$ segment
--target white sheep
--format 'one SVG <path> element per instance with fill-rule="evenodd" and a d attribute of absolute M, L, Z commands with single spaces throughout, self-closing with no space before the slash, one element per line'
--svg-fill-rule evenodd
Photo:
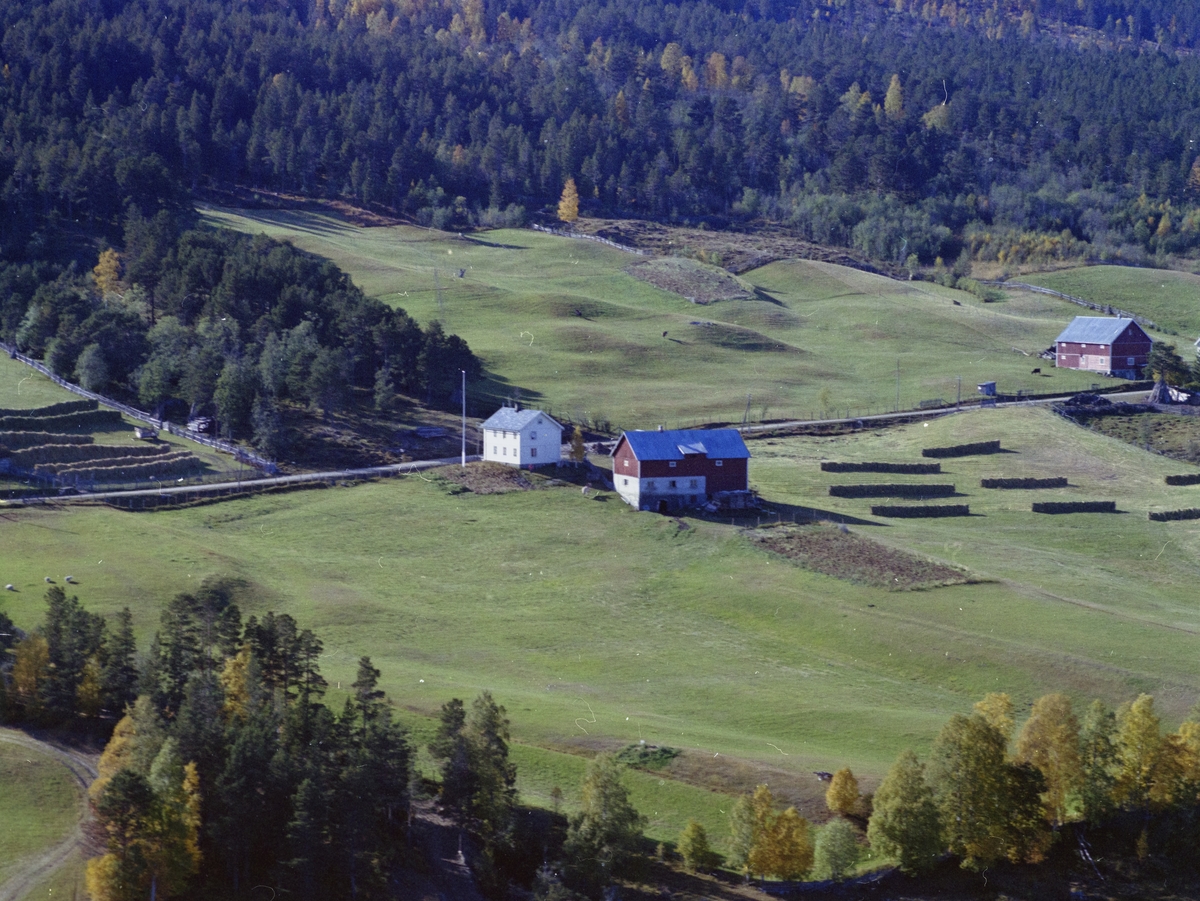
<path fill-rule="evenodd" d="M 69 575 L 67 575 L 63 580 L 67 583 L 73 583 L 74 581 L 73 576 Z"/>
<path fill-rule="evenodd" d="M 45 576 L 44 580 L 46 583 L 53 584 L 53 580 L 49 576 Z"/>
<path fill-rule="evenodd" d="M 8 583 L 5 587 L 5 590 L 10 591 L 17 591 L 12 583 Z"/>

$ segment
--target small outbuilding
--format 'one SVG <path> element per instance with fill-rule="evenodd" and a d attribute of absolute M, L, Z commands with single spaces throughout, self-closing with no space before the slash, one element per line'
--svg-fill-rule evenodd
<path fill-rule="evenodd" d="M 562 425 L 540 410 L 504 406 L 482 424 L 483 440 L 483 460 L 496 462 L 518 467 L 524 467 L 558 463 L 561 459 Z"/>
<path fill-rule="evenodd" d="M 626 502 L 638 509 L 662 512 L 681 508 L 703 506 L 719 494 L 728 499 L 730 493 L 748 494 L 748 462 L 750 454 L 739 432 L 733 429 L 710 430 L 628 431 L 623 433 L 612 452 L 614 489 Z"/>
<path fill-rule="evenodd" d="M 1058 368 L 1092 371 L 1121 378 L 1137 379 L 1148 362 L 1153 339 L 1132 319 L 1081 316 L 1075 318 L 1057 338 L 1055 344 L 1055 360 Z"/>

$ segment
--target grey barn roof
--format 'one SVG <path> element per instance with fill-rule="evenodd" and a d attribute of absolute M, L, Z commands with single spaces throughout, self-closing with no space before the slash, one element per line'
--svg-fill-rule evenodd
<path fill-rule="evenodd" d="M 482 429 L 487 429 L 507 431 L 519 431 L 540 416 L 561 430 L 561 425 L 543 411 L 535 409 L 519 409 L 511 407 L 503 407 L 497 411 L 482 424 Z"/>
<path fill-rule="evenodd" d="M 1132 319 L 1100 317 L 1086 317 L 1080 316 L 1075 318 L 1057 338 L 1056 342 L 1084 343 L 1089 344 L 1112 344 L 1131 326 L 1142 332 Z"/>

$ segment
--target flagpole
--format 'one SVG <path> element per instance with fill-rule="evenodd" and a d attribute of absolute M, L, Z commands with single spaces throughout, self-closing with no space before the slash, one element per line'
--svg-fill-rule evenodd
<path fill-rule="evenodd" d="M 466 375 L 465 370 L 462 370 L 462 437 L 461 466 L 465 469 L 466 461 Z"/>

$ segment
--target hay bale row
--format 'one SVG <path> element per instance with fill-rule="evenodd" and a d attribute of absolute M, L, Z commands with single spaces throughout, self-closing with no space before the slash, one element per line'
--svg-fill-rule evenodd
<path fill-rule="evenodd" d="M 941 472 L 941 463 L 933 463 L 840 462 L 829 461 L 822 461 L 820 465 L 821 471 L 845 473 L 852 472 L 863 472 L 909 474 L 937 474 Z"/>
<path fill-rule="evenodd" d="M 997 478 L 981 480 L 981 487 L 993 489 L 1039 489 L 1068 487 L 1068 480 L 1064 477 L 1054 477 L 1052 478 Z"/>
<path fill-rule="evenodd" d="M 96 409 L 43 417 L 23 415 L 0 417 L 0 430 L 52 429 L 61 430 L 79 428 L 92 428 L 109 425 L 118 424 L 122 421 L 120 412 L 115 410 L 102 410 Z"/>
<path fill-rule="evenodd" d="M 1200 474 L 1186 474 L 1182 475 L 1169 475 L 1165 477 L 1165 484 L 1172 486 L 1184 486 L 1200 484 Z"/>
<path fill-rule="evenodd" d="M 20 467 L 29 468 L 51 464 L 66 463 L 133 457 L 155 457 L 169 454 L 177 449 L 166 443 L 155 445 L 143 445 L 131 446 L 88 444 L 47 444 L 24 448 L 13 453 L 14 464 Z"/>
<path fill-rule="evenodd" d="M 178 458 L 194 456 L 187 451 L 175 451 L 149 459 L 142 456 L 112 456 L 98 460 L 85 461 L 51 462 L 40 465 L 35 468 L 36 472 L 42 474 L 62 474 L 73 471 L 85 469 L 108 468 L 120 467 L 150 463 L 168 463 Z"/>
<path fill-rule="evenodd" d="M 43 417 L 90 411 L 98 409 L 99 404 L 96 400 L 86 399 L 67 401 L 41 407 L 24 409 L 10 409 L 0 408 L 0 418 L 14 417 Z"/>
<path fill-rule="evenodd" d="M 131 458 L 128 464 L 100 467 L 88 464 L 77 464 L 60 470 L 57 474 L 60 479 L 72 479 L 95 482 L 143 480 L 151 478 L 165 478 L 196 472 L 200 467 L 200 460 L 188 452 L 175 453 L 158 460 L 147 462 L 142 458 Z"/>
<path fill-rule="evenodd" d="M 64 433 L 54 433 L 39 431 L 0 431 L 0 445 L 15 451 L 24 448 L 40 445 L 81 445 L 92 444 L 94 440 L 93 436 Z"/>
<path fill-rule="evenodd" d="M 926 448 L 922 450 L 922 456 L 929 458 L 947 458 L 997 453 L 1001 451 L 1000 440 L 995 440 L 944 447 L 932 448 Z"/>
<path fill-rule="evenodd" d="M 1099 513 L 1116 513 L 1116 501 L 1084 501 L 1082 502 L 1036 502 L 1032 504 L 1032 513 L 1062 514 L 1092 512 Z"/>
<path fill-rule="evenodd" d="M 1162 522 L 1169 521 L 1192 520 L 1200 519 L 1200 508 L 1190 508 L 1170 511 L 1149 512 L 1148 517 L 1150 521 Z"/>
<path fill-rule="evenodd" d="M 829 486 L 829 496 L 849 498 L 892 497 L 909 497 L 913 498 L 930 497 L 946 497 L 955 495 L 955 486 L 951 484 L 855 484 Z"/>
<path fill-rule="evenodd" d="M 895 518 L 932 518 L 970 516 L 969 505 L 965 504 L 956 504 L 952 505 L 930 505 L 918 506 L 896 505 L 872 505 L 871 510 L 872 515 Z"/>

